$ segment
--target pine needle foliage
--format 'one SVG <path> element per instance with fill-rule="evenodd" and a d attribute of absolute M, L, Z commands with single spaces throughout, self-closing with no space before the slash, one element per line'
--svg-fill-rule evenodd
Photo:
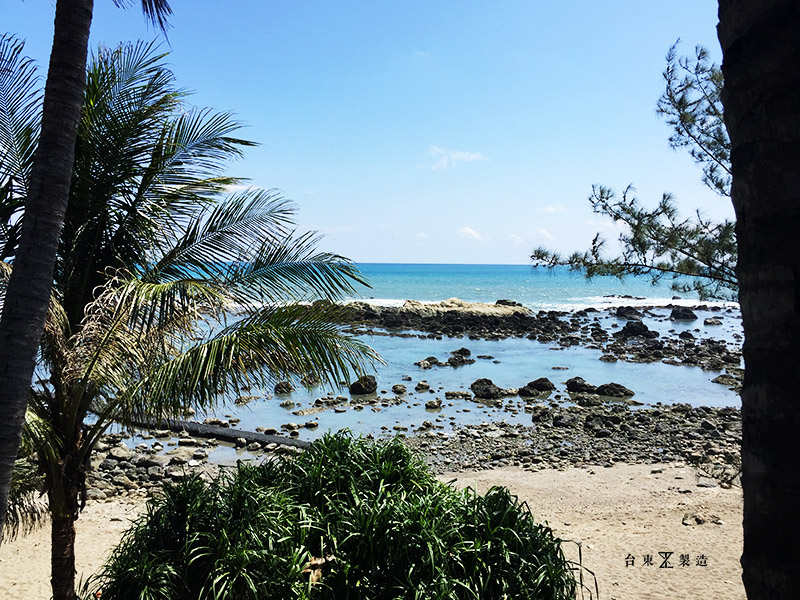
<path fill-rule="evenodd" d="M 610 258 L 605 252 L 606 242 L 597 233 L 588 250 L 564 256 L 542 247 L 535 249 L 530 257 L 534 266 L 552 267 L 567 266 L 588 276 L 610 276 L 649 275 L 654 285 L 663 280 L 670 280 L 672 289 L 680 293 L 695 292 L 702 298 L 736 299 L 738 287 L 736 273 L 737 253 L 735 223 L 728 220 L 716 222 L 703 216 L 699 209 L 690 217 L 680 216 L 673 195 L 665 192 L 655 208 L 649 208 L 637 198 L 634 187 L 630 185 L 618 196 L 612 188 L 594 184 L 589 200 L 594 211 L 607 217 L 624 228 L 619 237 L 620 255 Z M 702 170 L 702 182 L 719 195 L 728 198 L 730 194 L 730 143 L 724 122 L 720 95 L 723 84 L 722 70 L 710 60 L 708 51 L 698 45 L 692 58 L 677 55 L 677 41 L 667 53 L 667 66 L 664 72 L 665 90 L 657 103 L 657 113 L 672 129 L 668 144 L 675 149 L 686 149 Z"/>
<path fill-rule="evenodd" d="M 521 503 L 504 488 L 493 488 L 481 496 L 470 490 L 458 491 L 436 480 L 424 464 L 399 441 L 373 442 L 343 432 L 324 436 L 297 458 L 280 458 L 255 466 L 240 465 L 208 485 L 197 478 L 165 488 L 163 494 L 150 502 L 145 513 L 125 535 L 101 573 L 91 583 L 91 591 L 115 600 L 267 598 L 350 599 L 571 599 L 576 597 L 572 566 L 562 555 L 560 541 L 547 526 L 536 523 L 527 505 Z"/>

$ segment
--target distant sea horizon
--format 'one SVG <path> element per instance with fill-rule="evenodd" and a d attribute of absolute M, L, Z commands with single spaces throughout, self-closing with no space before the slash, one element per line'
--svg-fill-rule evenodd
<path fill-rule="evenodd" d="M 359 288 L 360 295 L 352 298 L 383 305 L 397 306 L 410 299 L 425 302 L 438 302 L 455 297 L 465 301 L 493 303 L 500 299 L 513 300 L 535 310 L 576 310 L 588 307 L 602 308 L 623 305 L 637 305 L 698 304 L 700 300 L 696 293 L 677 293 L 670 288 L 672 280 L 666 278 L 656 285 L 652 285 L 650 276 L 631 276 L 621 279 L 609 276 L 586 279 L 582 273 L 572 271 L 567 267 L 534 267 L 528 264 L 383 263 L 364 263 L 355 263 L 372 288 Z M 735 307 L 735 303 L 703 302 L 707 304 L 722 304 Z"/>

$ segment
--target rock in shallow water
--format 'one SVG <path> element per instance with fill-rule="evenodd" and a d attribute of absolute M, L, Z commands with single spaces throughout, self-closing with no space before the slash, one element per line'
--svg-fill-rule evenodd
<path fill-rule="evenodd" d="M 352 383 L 349 388 L 350 393 L 354 395 L 363 395 L 375 393 L 377 389 L 377 383 L 375 377 L 371 375 L 366 375 L 361 377 L 355 382 Z"/>
<path fill-rule="evenodd" d="M 473 382 L 470 387 L 476 398 L 489 399 L 497 399 L 501 398 L 503 394 L 503 390 L 496 385 L 490 380 L 490 379 L 482 378 Z"/>
<path fill-rule="evenodd" d="M 629 397 L 635 395 L 633 391 L 623 385 L 612 382 L 597 387 L 596 391 L 597 395 L 613 397 Z"/>
<path fill-rule="evenodd" d="M 575 377 L 567 380 L 566 383 L 567 390 L 570 392 L 581 393 L 596 393 L 597 388 L 593 385 L 588 383 L 581 377 Z"/>

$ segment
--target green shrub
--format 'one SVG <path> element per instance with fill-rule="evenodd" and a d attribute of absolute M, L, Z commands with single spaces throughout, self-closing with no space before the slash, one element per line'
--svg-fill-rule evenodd
<path fill-rule="evenodd" d="M 324 437 L 295 459 L 281 458 L 256 466 L 239 465 L 208 485 L 196 478 L 165 488 L 130 529 L 92 585 L 107 600 L 255 598 L 340 599 L 453 598 L 490 599 L 574 599 L 576 586 L 570 566 L 550 528 L 535 522 L 527 506 L 501 488 L 493 488 L 484 495 L 454 489 L 436 480 L 422 462 L 399 441 L 376 443 L 341 433 Z"/>

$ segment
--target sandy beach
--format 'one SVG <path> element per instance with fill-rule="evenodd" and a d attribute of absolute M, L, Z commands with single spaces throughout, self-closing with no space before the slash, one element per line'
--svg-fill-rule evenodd
<path fill-rule="evenodd" d="M 504 485 L 528 503 L 537 520 L 545 520 L 561 538 L 582 543 L 583 565 L 597 575 L 600 598 L 611 600 L 701 599 L 744 600 L 739 561 L 742 543 L 741 518 L 742 507 L 741 490 L 715 487 L 708 480 L 698 478 L 695 470 L 679 463 L 660 465 L 624 465 L 529 472 L 510 467 L 485 471 L 441 475 L 440 479 L 484 491 L 492 485 Z M 44 600 L 49 598 L 49 530 L 45 528 L 0 547 L 0 587 L 9 599 Z M 118 498 L 111 501 L 90 503 L 77 523 L 77 576 L 85 577 L 94 572 L 143 506 L 141 500 Z M 577 545 L 565 542 L 565 553 L 577 560 Z M 593 578 L 586 571 L 584 577 L 594 594 Z M 661 552 L 672 552 L 664 569 Z M 653 556 L 653 565 L 644 564 L 646 554 Z M 688 555 L 688 564 L 682 567 L 681 554 Z"/>
<path fill-rule="evenodd" d="M 595 467 L 529 472 L 508 468 L 443 476 L 443 480 L 456 480 L 455 485 L 476 487 L 480 493 L 493 485 L 504 485 L 528 503 L 537 520 L 545 520 L 562 539 L 582 542 L 583 566 L 596 574 L 600 598 L 607 600 L 700 600 L 710 598 L 717 600 L 745 600 L 739 561 L 742 549 L 742 497 L 740 488 L 698 487 L 698 483 L 711 486 L 710 480 L 698 478 L 694 469 L 674 463 L 663 465 L 616 465 L 610 468 Z M 577 560 L 577 547 L 573 544 L 563 544 L 568 558 Z M 594 581 L 587 573 L 584 578 L 594 594 Z M 662 553 L 672 552 L 664 569 Z M 688 566 L 681 566 L 681 554 L 688 555 Z M 652 565 L 644 565 L 645 555 L 653 555 Z M 626 566 L 626 559 L 633 557 L 633 566 Z"/>

